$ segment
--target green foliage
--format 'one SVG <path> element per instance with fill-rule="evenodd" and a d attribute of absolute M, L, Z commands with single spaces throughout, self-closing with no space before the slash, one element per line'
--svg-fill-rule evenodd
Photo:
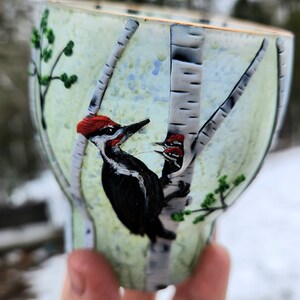
<path fill-rule="evenodd" d="M 196 210 L 188 210 L 176 212 L 171 215 L 172 220 L 177 222 L 181 222 L 185 220 L 185 217 L 194 213 L 202 213 L 193 220 L 193 224 L 197 224 L 204 221 L 207 216 L 216 211 L 221 210 L 226 210 L 228 206 L 225 202 L 225 200 L 232 191 L 246 179 L 246 178 L 243 174 L 238 176 L 230 183 L 228 181 L 227 175 L 221 176 L 218 180 L 218 187 L 212 192 L 207 194 L 201 204 L 201 208 Z M 217 197 L 218 195 L 220 205 L 218 206 L 216 205 L 217 201 Z"/>
<path fill-rule="evenodd" d="M 184 218 L 185 214 L 186 216 L 191 214 L 194 212 L 190 210 L 184 210 L 186 211 L 176 212 L 171 215 L 171 217 L 172 219 L 177 222 L 180 222 L 185 220 Z"/>
<path fill-rule="evenodd" d="M 39 32 L 37 28 L 34 28 L 32 32 L 32 34 L 31 41 L 34 48 L 36 49 L 40 48 L 40 46 L 41 38 Z"/>
<path fill-rule="evenodd" d="M 48 24 L 49 11 L 50 10 L 46 9 L 43 14 L 41 21 L 41 28 L 43 31 L 43 33 L 46 33 Z"/>
<path fill-rule="evenodd" d="M 207 208 L 211 207 L 214 203 L 216 203 L 217 200 L 216 199 L 214 193 L 211 193 L 207 194 L 204 200 L 201 205 L 202 208 Z"/>
<path fill-rule="evenodd" d="M 227 182 L 227 175 L 223 175 L 225 176 L 220 177 L 218 180 L 219 185 L 217 189 L 215 190 L 215 194 L 222 194 L 227 191 L 230 187 L 230 186 Z"/>
<path fill-rule="evenodd" d="M 67 45 L 64 50 L 64 54 L 67 56 L 71 56 L 73 53 L 74 42 L 73 41 L 69 41 Z"/>
<path fill-rule="evenodd" d="M 65 73 L 63 73 L 60 77 L 60 79 L 64 84 L 65 87 L 69 89 L 76 81 L 77 83 L 78 77 L 75 75 L 71 75 L 70 77 Z"/>
<path fill-rule="evenodd" d="M 193 224 L 197 224 L 204 221 L 205 220 L 205 216 L 201 215 L 198 216 L 193 220 Z"/>
<path fill-rule="evenodd" d="M 73 41 L 69 41 L 63 50 L 59 53 L 50 70 L 50 74 L 47 75 L 43 74 L 42 69 L 41 61 L 48 63 L 53 57 L 53 48 L 55 41 L 55 35 L 52 29 L 48 27 L 49 10 L 47 8 L 43 13 L 40 24 L 40 29 L 34 28 L 32 32 L 31 42 L 33 46 L 39 54 L 40 58 L 39 65 L 36 61 L 32 61 L 34 68 L 34 70 L 31 75 L 37 77 L 39 84 L 39 90 L 41 106 L 42 114 L 42 124 L 45 130 L 46 126 L 44 115 L 45 98 L 49 88 L 52 80 L 58 79 L 63 82 L 65 88 L 70 89 L 73 84 L 77 82 L 78 78 L 75 74 L 68 76 L 65 72 L 60 76 L 54 76 L 53 73 L 63 54 L 68 57 L 73 54 L 74 43 Z"/>
<path fill-rule="evenodd" d="M 245 182 L 246 177 L 242 174 L 243 175 L 238 176 L 234 179 L 232 183 L 233 183 L 234 187 L 236 187 L 242 183 L 244 180 Z"/>
<path fill-rule="evenodd" d="M 55 36 L 52 29 L 47 29 L 46 34 L 47 39 L 49 44 L 53 44 L 55 40 Z"/>
<path fill-rule="evenodd" d="M 46 61 L 46 63 L 52 58 L 53 50 L 51 49 L 44 48 L 46 49 L 43 49 L 42 53 L 42 57 L 45 63 Z"/>
<path fill-rule="evenodd" d="M 50 83 L 51 79 L 50 76 L 45 75 L 45 76 L 40 77 L 39 81 L 40 85 L 45 86 L 46 86 Z"/>
<path fill-rule="evenodd" d="M 176 212 L 171 215 L 171 217 L 173 221 L 180 222 L 185 220 L 184 217 L 184 213 L 183 211 L 181 212 Z"/>

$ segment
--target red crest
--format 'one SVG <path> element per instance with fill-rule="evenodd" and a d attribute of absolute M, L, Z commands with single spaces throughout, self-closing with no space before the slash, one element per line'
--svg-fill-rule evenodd
<path fill-rule="evenodd" d="M 171 135 L 166 141 L 166 142 L 171 143 L 175 141 L 177 141 L 181 143 L 182 145 L 184 141 L 184 135 L 180 134 L 175 134 L 177 135 Z"/>
<path fill-rule="evenodd" d="M 103 116 L 99 115 L 101 116 L 96 116 L 86 117 L 81 121 L 77 124 L 77 133 L 79 133 L 85 136 L 87 136 L 91 133 L 99 129 L 105 128 L 109 126 L 120 126 L 118 125 L 120 124 L 116 123 L 109 118 L 105 116 Z"/>

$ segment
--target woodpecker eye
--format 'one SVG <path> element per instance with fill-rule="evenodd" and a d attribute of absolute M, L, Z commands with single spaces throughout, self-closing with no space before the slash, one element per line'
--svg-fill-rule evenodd
<path fill-rule="evenodd" d="M 113 127 L 109 126 L 103 129 L 101 129 L 101 135 L 112 135 L 120 128 L 118 127 Z"/>

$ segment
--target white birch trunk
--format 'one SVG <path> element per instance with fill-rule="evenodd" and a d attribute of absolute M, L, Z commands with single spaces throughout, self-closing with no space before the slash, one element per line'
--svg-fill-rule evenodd
<path fill-rule="evenodd" d="M 191 146 L 197 135 L 199 130 L 200 101 L 201 97 L 202 69 L 202 58 L 204 38 L 203 29 L 199 27 L 193 27 L 182 25 L 173 25 L 171 28 L 171 69 L 170 100 L 170 109 L 168 134 L 181 134 L 185 136 L 184 145 L 184 157 L 181 170 L 185 170 L 188 166 L 192 157 Z M 146 290 L 152 291 L 169 285 L 170 275 L 170 258 L 172 241 L 161 238 L 158 238 L 156 243 L 149 247 L 147 265 Z M 165 228 L 174 232 L 177 232 L 178 223 L 173 221 L 170 216 L 173 212 L 184 209 L 186 202 L 186 197 L 182 198 L 175 198 L 168 203 L 168 207 L 164 208 L 160 216 L 160 218 Z M 172 176 L 172 183 L 167 185 L 164 190 L 165 197 L 178 190 L 179 181 L 183 179 L 178 176 Z M 187 174 L 183 181 L 189 183 L 191 178 L 191 174 Z"/>
<path fill-rule="evenodd" d="M 78 134 L 73 150 L 71 168 L 71 191 L 74 201 L 74 206 L 79 210 L 84 221 L 84 246 L 87 248 L 95 248 L 96 239 L 94 223 L 85 203 L 81 183 L 81 173 L 84 156 L 88 141 L 82 134 Z M 133 35 L 139 26 L 138 22 L 132 19 L 129 19 L 126 24 L 124 29 L 117 43 L 100 74 L 91 102 L 90 102 L 86 116 L 92 116 L 97 114 L 100 108 L 104 96 L 110 80 L 113 74 L 113 72 L 118 60 L 121 56 L 130 39 Z"/>

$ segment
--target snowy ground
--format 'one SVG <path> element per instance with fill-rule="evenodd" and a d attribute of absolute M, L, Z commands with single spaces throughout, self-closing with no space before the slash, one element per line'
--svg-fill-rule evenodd
<path fill-rule="evenodd" d="M 299 252 L 300 246 L 300 194 L 299 190 L 300 148 L 293 148 L 281 152 L 270 154 L 262 170 L 252 185 L 232 208 L 218 222 L 218 238 L 230 251 L 232 259 L 232 270 L 227 300 L 300 300 L 300 256 Z M 26 274 L 34 285 L 39 300 L 58 300 L 65 271 L 65 256 L 59 256 L 47 261 L 42 270 Z M 158 299 L 169 299 L 169 297 L 162 295 Z"/>

